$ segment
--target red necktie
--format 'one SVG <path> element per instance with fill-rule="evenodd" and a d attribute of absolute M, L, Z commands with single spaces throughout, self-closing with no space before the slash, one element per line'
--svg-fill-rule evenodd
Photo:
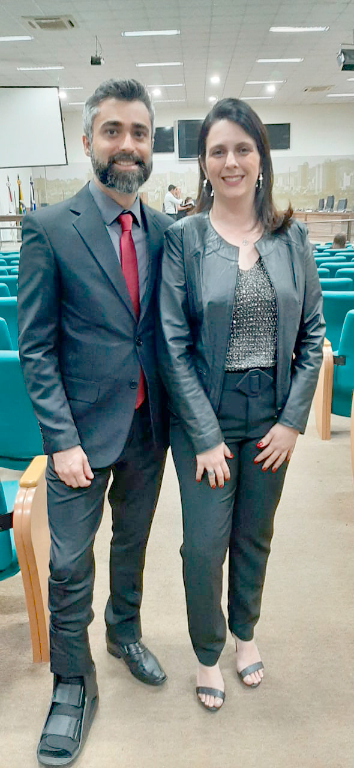
<path fill-rule="evenodd" d="M 118 221 L 121 227 L 120 249 L 121 263 L 121 267 L 122 271 L 137 320 L 139 319 L 140 310 L 139 293 L 139 283 L 137 261 L 136 251 L 131 233 L 133 218 L 132 214 L 128 213 L 123 213 L 118 216 Z M 144 380 L 142 369 L 140 367 L 140 371 L 135 408 L 137 409 L 145 399 Z"/>

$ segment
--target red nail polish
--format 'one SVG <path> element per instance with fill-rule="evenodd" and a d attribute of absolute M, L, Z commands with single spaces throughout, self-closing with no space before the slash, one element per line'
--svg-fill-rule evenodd
<path fill-rule="evenodd" d="M 253 462 L 255 464 L 257 464 L 258 463 L 256 459 L 254 459 Z"/>
<path fill-rule="evenodd" d="M 265 472 L 267 471 L 267 468 L 262 467 L 262 471 Z"/>
<path fill-rule="evenodd" d="M 263 443 L 261 442 L 260 442 L 256 444 L 256 447 L 259 448 L 263 447 Z"/>
<path fill-rule="evenodd" d="M 230 456 L 231 460 L 232 459 L 234 458 L 234 454 L 231 453 Z"/>
<path fill-rule="evenodd" d="M 216 488 L 216 485 L 213 485 L 211 486 L 213 490 L 214 489 Z"/>
<path fill-rule="evenodd" d="M 278 470 L 276 468 L 272 468 L 272 473 L 274 473 Z"/>

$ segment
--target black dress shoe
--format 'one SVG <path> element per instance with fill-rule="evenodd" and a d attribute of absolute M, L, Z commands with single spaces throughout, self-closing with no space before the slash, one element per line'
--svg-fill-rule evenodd
<path fill-rule="evenodd" d="M 47 766 L 64 766 L 72 764 L 81 751 L 88 734 L 98 706 L 98 691 L 94 666 L 92 671 L 84 676 L 64 681 L 58 676 L 54 675 L 53 693 L 45 722 L 37 749 L 37 757 L 40 764 Z"/>
<path fill-rule="evenodd" d="M 167 679 L 166 675 L 155 656 L 151 653 L 141 641 L 127 644 L 123 644 L 116 642 L 114 643 L 106 636 L 108 652 L 117 658 L 121 658 L 128 667 L 130 671 L 137 679 L 146 684 L 157 686 L 163 684 Z"/>

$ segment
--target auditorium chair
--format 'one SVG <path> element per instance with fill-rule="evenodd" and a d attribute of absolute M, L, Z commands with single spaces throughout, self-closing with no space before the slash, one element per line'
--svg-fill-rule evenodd
<path fill-rule="evenodd" d="M 321 278 L 320 283 L 322 291 L 350 291 L 354 290 L 354 284 L 352 278 L 338 277 L 339 278 L 333 277 L 335 278 Z"/>
<path fill-rule="evenodd" d="M 319 278 L 329 278 L 330 274 L 329 270 L 325 268 L 319 267 L 317 269 Z"/>
<path fill-rule="evenodd" d="M 0 318 L 4 318 L 7 323 L 11 339 L 13 349 L 15 350 L 18 349 L 17 324 L 17 298 L 12 296 L 10 297 L 0 298 Z"/>
<path fill-rule="evenodd" d="M 330 260 L 332 261 L 327 261 L 321 262 L 320 266 L 329 270 L 331 278 L 335 276 L 336 272 L 341 268 L 345 268 L 349 266 L 350 262 L 348 263 L 344 261 L 336 260 Z"/>
<path fill-rule="evenodd" d="M 338 347 L 345 319 L 348 312 L 354 309 L 354 292 L 330 291 L 323 291 L 323 313 L 326 325 L 326 337 L 332 345 L 332 349 L 337 349 Z"/>
<path fill-rule="evenodd" d="M 349 267 L 341 268 L 338 269 L 335 274 L 335 278 L 349 278 L 353 280 L 354 282 L 354 265 L 353 263 L 353 267 Z"/>
<path fill-rule="evenodd" d="M 15 297 L 17 297 L 18 289 L 18 276 L 16 275 L 2 275 L 1 274 L 0 279 L 1 284 L 4 284 L 8 286 L 10 294 L 10 296 Z"/>
<path fill-rule="evenodd" d="M 0 350 L 4 351 L 13 349 L 11 340 L 8 328 L 6 321 L 2 318 L 0 318 Z"/>
<path fill-rule="evenodd" d="M 1 420 L 0 441 L 0 466 L 7 469 L 25 470 L 19 481 L 3 481 L 0 485 L 0 578 L 4 579 L 20 570 L 23 584 L 28 615 L 33 662 L 48 661 L 49 657 L 48 644 L 48 626 L 47 589 L 49 553 L 49 534 L 47 516 L 45 478 L 46 457 L 42 455 L 42 443 L 39 428 L 29 399 L 26 391 L 19 363 L 18 353 L 14 351 L 0 351 L 0 410 Z"/>
<path fill-rule="evenodd" d="M 338 348 L 334 353 L 329 341 L 325 339 L 323 350 L 323 359 L 313 403 L 314 407 L 316 427 L 320 438 L 324 440 L 329 440 L 331 436 L 331 413 L 351 418 L 350 427 L 351 462 L 352 472 L 354 478 L 354 341 L 354 310 L 350 310 L 347 314 L 344 323 Z"/>

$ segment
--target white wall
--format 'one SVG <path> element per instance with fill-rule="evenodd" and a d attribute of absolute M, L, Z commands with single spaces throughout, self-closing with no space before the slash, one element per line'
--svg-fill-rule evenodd
<path fill-rule="evenodd" d="M 291 122 L 291 149 L 274 151 L 275 156 L 337 155 L 354 155 L 354 106 L 350 104 L 317 106 L 277 107 L 254 102 L 256 111 L 264 123 Z M 80 112 L 64 114 L 64 126 L 68 158 L 68 162 L 83 162 L 84 156 L 81 141 L 82 130 Z M 204 119 L 206 112 L 202 110 L 180 109 L 167 110 L 157 107 L 155 121 L 157 126 L 173 125 L 178 119 Z"/>
<path fill-rule="evenodd" d="M 282 171 L 285 159 L 289 161 L 289 170 L 296 169 L 298 159 L 300 163 L 308 159 L 314 164 L 316 157 L 332 159 L 341 156 L 354 158 L 354 106 L 350 104 L 342 104 L 319 106 L 278 107 L 255 101 L 252 105 L 264 122 L 291 122 L 291 149 L 272 152 L 276 171 Z M 52 203 L 70 196 L 86 182 L 90 175 L 90 163 L 83 150 L 81 112 L 64 112 L 64 128 L 69 166 L 32 169 L 38 198 Z M 168 183 L 174 183 L 181 187 L 183 195 L 196 193 L 197 175 L 197 161 L 179 161 L 176 154 L 155 154 L 153 174 L 146 187 L 150 204 L 160 207 L 162 196 Z M 25 205 L 29 206 L 29 180 L 31 169 L 20 169 L 0 170 L 0 213 L 8 213 L 8 203 L 6 183 L 6 177 L 9 173 L 12 186 L 17 191 L 16 177 L 20 174 Z M 175 106 L 172 110 L 156 105 L 156 126 L 174 125 L 178 119 L 204 118 L 207 110 L 194 110 Z"/>

